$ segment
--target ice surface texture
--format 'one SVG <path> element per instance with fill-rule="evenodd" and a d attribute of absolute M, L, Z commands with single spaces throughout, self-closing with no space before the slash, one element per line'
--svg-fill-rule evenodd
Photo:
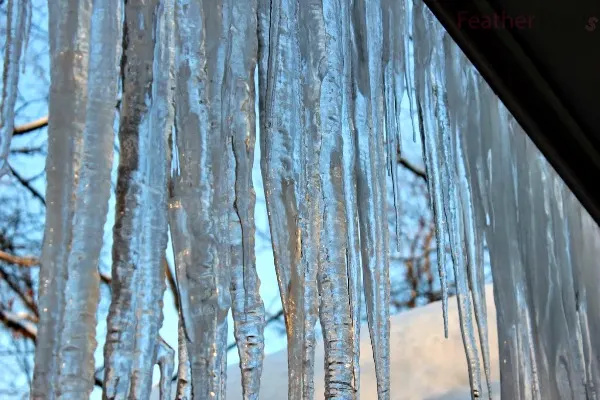
<path fill-rule="evenodd" d="M 254 193 L 252 174 L 256 136 L 255 100 L 259 105 L 261 163 L 274 257 L 288 339 L 288 397 L 293 400 L 308 400 L 323 394 L 314 392 L 316 324 L 319 320 L 324 338 L 326 399 L 359 399 L 360 309 L 363 290 L 380 400 L 390 399 L 389 244 L 387 199 L 389 174 L 396 222 L 400 222 L 401 208 L 397 161 L 401 152 L 400 105 L 407 97 L 414 130 L 421 137 L 435 227 L 444 327 L 448 332 L 448 279 L 455 277 L 459 317 L 473 399 L 490 392 L 490 363 L 484 283 L 484 252 L 489 249 L 497 309 L 503 397 L 509 399 L 595 399 L 600 376 L 596 339 L 600 333 L 598 289 L 600 237 L 597 227 L 420 0 L 392 0 L 50 0 L 49 4 L 51 68 L 47 211 L 40 280 L 40 318 L 32 399 L 87 399 L 94 386 L 95 317 L 99 296 L 98 262 L 108 206 L 115 108 L 121 93 L 118 128 L 120 146 L 112 274 L 112 295 L 104 354 L 104 399 L 148 399 L 154 366 L 159 365 L 161 398 L 169 398 L 174 352 L 160 337 L 167 234 L 172 234 L 180 318 L 177 399 L 225 399 L 227 316 L 231 310 L 239 355 L 244 399 L 258 399 L 263 360 L 265 316 L 255 258 Z M 27 2 L 10 1 L 0 123 L 0 171 L 4 170 L 12 131 L 20 54 L 26 40 Z"/>

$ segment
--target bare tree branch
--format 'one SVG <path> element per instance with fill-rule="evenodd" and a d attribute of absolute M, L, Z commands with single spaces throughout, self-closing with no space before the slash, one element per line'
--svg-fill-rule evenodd
<path fill-rule="evenodd" d="M 20 184 L 26 188 L 27 190 L 45 206 L 46 202 L 44 196 L 36 189 L 30 184 L 29 180 L 24 179 L 13 167 L 9 165 L 10 170 L 13 176 L 18 180 Z"/>
<path fill-rule="evenodd" d="M 47 126 L 48 124 L 48 115 L 45 116 L 38 119 L 25 124 L 21 125 L 15 127 L 13 133 L 14 136 L 18 135 L 22 135 Z"/>
<path fill-rule="evenodd" d="M 34 257 L 21 257 L 10 254 L 0 250 L 0 260 L 12 264 L 25 267 L 31 267 L 39 265 L 39 260 Z"/>
<path fill-rule="evenodd" d="M 404 158 L 399 157 L 398 163 L 402 166 L 416 175 L 425 181 L 427 181 L 427 176 L 425 172 L 412 164 L 407 160 Z"/>
<path fill-rule="evenodd" d="M 30 323 L 25 321 L 16 314 L 11 312 L 0 310 L 0 321 L 6 325 L 10 329 L 34 341 L 35 343 L 37 336 L 37 328 Z"/>
<path fill-rule="evenodd" d="M 179 310 L 179 295 L 175 277 L 174 277 L 167 259 L 168 258 L 164 257 L 164 266 L 166 274 L 167 281 L 169 285 L 169 287 L 173 295 L 174 301 L 174 303 L 176 310 Z"/>
<path fill-rule="evenodd" d="M 36 267 L 40 265 L 40 260 L 35 257 L 21 257 L 10 254 L 0 250 L 0 260 L 15 265 L 25 267 Z M 99 271 L 99 275 L 102 282 L 106 284 L 110 284 L 112 280 L 110 276 Z"/>

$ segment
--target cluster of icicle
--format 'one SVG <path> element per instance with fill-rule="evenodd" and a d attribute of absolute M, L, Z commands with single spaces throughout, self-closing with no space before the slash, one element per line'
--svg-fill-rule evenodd
<path fill-rule="evenodd" d="M 287 330 L 290 400 L 313 399 L 315 324 L 321 322 L 325 346 L 326 399 L 358 399 L 360 302 L 364 291 L 378 385 L 378 399 L 389 399 L 389 240 L 386 205 L 386 171 L 391 177 L 397 216 L 400 208 L 397 162 L 400 151 L 400 104 L 406 95 L 416 115 L 415 131 L 421 135 L 437 234 L 437 257 L 443 294 L 444 325 L 447 329 L 447 297 L 446 248 L 450 249 L 473 397 L 482 397 L 480 351 L 489 389 L 489 365 L 483 267 L 484 237 L 491 255 L 502 357 L 502 397 L 512 399 L 595 398 L 599 371 L 597 350 L 598 316 L 598 270 L 593 263 L 600 249 L 600 236 L 595 225 L 466 60 L 421 1 L 377 0 L 126 0 L 49 0 L 51 81 L 47 177 L 47 215 L 40 281 L 40 314 L 32 399 L 87 399 L 93 388 L 96 314 L 99 297 L 98 263 L 109 200 L 115 117 L 119 119 L 118 139 L 120 146 L 113 253 L 112 295 L 104 354 L 104 399 L 147 399 L 150 394 L 154 364 L 161 369 L 161 399 L 170 399 L 174 352 L 158 335 L 162 322 L 165 253 L 169 228 L 174 247 L 180 316 L 176 397 L 180 399 L 225 399 L 227 315 L 232 310 L 245 399 L 258 399 L 263 355 L 264 312 L 255 265 L 254 191 L 251 178 L 255 140 L 255 70 L 258 66 L 262 169 L 277 274 Z M 2 165 L 11 135 L 19 61 L 28 11 L 24 1 L 9 0 L 9 24 L 2 97 Z"/>

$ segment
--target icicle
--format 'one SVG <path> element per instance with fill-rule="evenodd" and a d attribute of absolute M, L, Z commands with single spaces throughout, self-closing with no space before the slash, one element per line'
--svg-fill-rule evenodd
<path fill-rule="evenodd" d="M 178 360 L 177 383 L 175 400 L 192 400 L 191 385 L 191 376 L 189 355 L 188 354 L 186 337 L 183 324 L 183 317 L 180 311 L 179 313 L 178 330 Z"/>
<path fill-rule="evenodd" d="M 320 140 L 312 144 L 310 135 L 320 135 L 318 128 L 311 130 L 305 129 L 307 124 L 314 124 L 316 115 L 310 115 L 312 103 L 304 104 L 307 99 L 319 99 L 314 90 L 314 63 L 320 62 L 320 56 L 303 64 L 306 71 L 301 68 L 300 51 L 306 58 L 308 49 L 300 47 L 299 38 L 308 40 L 308 37 L 298 36 L 299 18 L 310 24 L 311 29 L 320 28 L 304 14 L 315 4 L 302 5 L 302 10 L 298 10 L 299 5 L 295 1 L 279 0 L 268 5 L 261 2 L 259 12 L 261 17 L 259 83 L 264 83 L 261 93 L 261 104 L 264 108 L 261 130 L 261 165 L 275 261 L 288 338 L 289 399 L 313 398 L 314 349 L 314 326 L 317 316 L 317 298 L 316 277 L 318 258 L 318 233 L 317 222 L 318 204 L 310 204 L 320 200 L 320 182 L 315 182 L 314 176 L 318 154 L 307 145 L 319 145 Z M 265 24 L 265 15 L 270 15 L 270 22 L 267 45 Z M 319 34 L 317 29 L 315 40 L 308 45 L 318 46 Z M 300 86 L 301 71 L 305 76 L 306 86 Z"/>
<path fill-rule="evenodd" d="M 399 6 L 404 17 L 404 25 L 400 27 L 403 34 L 403 40 L 405 55 L 403 61 L 397 64 L 399 68 L 404 67 L 405 72 L 404 77 L 404 81 L 409 107 L 413 138 L 413 142 L 416 142 L 418 136 L 420 131 L 418 123 L 414 122 L 420 118 L 416 114 L 416 95 L 415 97 L 416 88 L 415 73 L 414 68 L 415 64 L 416 48 L 414 36 L 414 3 L 409 0 L 399 0 Z M 399 79 L 396 84 L 400 84 Z"/>
<path fill-rule="evenodd" d="M 350 0 L 344 0 L 340 2 L 341 32 L 341 51 L 344 60 L 343 64 L 341 85 L 342 101 L 341 105 L 342 161 L 341 170 L 343 181 L 344 208 L 347 228 L 346 245 L 346 252 L 349 300 L 352 319 L 353 383 L 356 399 L 359 400 L 360 386 L 360 339 L 362 288 L 361 262 L 360 253 L 357 190 L 357 175 L 356 171 L 357 153 L 356 147 L 357 139 L 353 116 L 354 108 L 352 62 L 352 12 Z"/>
<path fill-rule="evenodd" d="M 404 93 L 404 40 L 401 29 L 397 29 L 398 25 L 404 29 L 404 19 L 403 0 L 383 0 L 383 49 L 385 112 L 388 166 L 392 180 L 396 231 L 396 249 L 400 252 L 401 240 L 401 206 L 400 191 L 398 179 L 398 160 L 401 154 L 400 114 L 400 104 Z"/>
<path fill-rule="evenodd" d="M 290 276 L 289 316 L 288 337 L 291 337 L 288 356 L 290 370 L 294 371 L 290 377 L 289 399 L 314 399 L 314 362 L 316 341 L 314 328 L 318 317 L 318 288 L 317 281 L 321 243 L 321 231 L 323 215 L 323 203 L 322 182 L 319 173 L 319 160 L 322 143 L 321 118 L 319 105 L 322 94 L 321 87 L 323 76 L 326 72 L 325 53 L 326 39 L 321 0 L 310 0 L 301 5 L 292 1 L 285 5 L 286 15 L 294 19 L 298 36 L 291 39 L 293 50 L 296 42 L 300 57 L 298 66 L 301 66 L 300 82 L 300 129 L 297 136 L 298 142 L 297 152 L 299 159 L 295 164 L 298 175 L 298 218 L 300 262 L 292 268 Z M 297 379 L 292 375 L 297 372 Z"/>
<path fill-rule="evenodd" d="M 442 191 L 442 171 L 439 152 L 441 147 L 437 137 L 437 128 L 433 111 L 435 106 L 432 96 L 431 77 L 426 74 L 432 61 L 433 45 L 429 32 L 434 29 L 429 12 L 421 1 L 414 3 L 413 10 L 413 16 L 414 32 L 413 36 L 414 50 L 414 63 L 416 94 L 416 101 L 419 126 L 422 141 L 429 193 L 436 230 L 436 246 L 438 270 L 441 282 L 444 329 L 445 337 L 448 337 L 448 290 L 446 266 L 446 228 L 444 218 Z"/>
<path fill-rule="evenodd" d="M 463 72 L 467 67 L 464 63 L 460 51 L 448 35 L 444 34 L 443 45 L 445 57 L 446 81 L 448 100 L 448 109 L 452 126 L 453 150 L 455 154 L 459 203 L 464 221 L 464 237 L 466 264 L 469 286 L 472 296 L 476 321 L 479 335 L 479 344 L 481 348 L 488 393 L 488 397 L 491 398 L 490 364 L 490 353 L 488 341 L 487 314 L 483 258 L 484 238 L 483 226 L 476 213 L 472 192 L 472 185 L 467 172 L 470 161 L 465 155 L 465 141 L 460 139 L 464 131 L 472 135 L 473 131 L 469 125 L 469 113 L 477 113 L 478 107 L 474 105 L 468 95 L 474 88 L 470 88 L 469 81 L 463 78 Z"/>
<path fill-rule="evenodd" d="M 353 67 L 355 83 L 355 103 L 354 118 L 357 131 L 358 167 L 358 196 L 364 291 L 367 305 L 367 314 L 375 364 L 379 399 L 389 399 L 389 298 L 390 294 L 389 281 L 389 251 L 386 207 L 385 156 L 383 141 L 383 95 L 382 40 L 382 9 L 379 1 L 371 2 L 358 1 L 353 4 L 354 41 L 353 61 L 357 63 Z"/>
<path fill-rule="evenodd" d="M 252 182 L 252 169 L 254 157 L 255 133 L 255 101 L 254 74 L 256 66 L 257 38 L 256 1 L 240 2 L 228 0 L 227 5 L 231 12 L 232 19 L 229 34 L 230 45 L 226 60 L 227 67 L 224 86 L 228 96 L 224 99 L 226 106 L 224 118 L 228 122 L 224 129 L 232 134 L 232 146 L 228 150 L 229 154 L 230 204 L 229 219 L 232 314 L 234 322 L 234 334 L 240 357 L 240 364 L 244 399 L 258 399 L 264 347 L 263 333 L 265 320 L 265 313 L 263 303 L 259 293 L 260 283 L 256 270 L 256 261 L 254 252 L 255 228 L 254 220 L 255 194 Z"/>
<path fill-rule="evenodd" d="M 17 99 L 21 56 L 27 46 L 27 27 L 31 12 L 31 7 L 30 0 L 8 0 L 7 9 L 6 39 L 5 44 L 4 61 L 2 81 L 2 92 L 0 100 L 0 178 L 9 171 L 8 160 L 10 149 L 10 145 L 14 129 L 15 107 Z"/>
<path fill-rule="evenodd" d="M 50 38 L 51 80 L 48 143 L 48 157 L 46 163 L 47 182 L 46 199 L 47 203 L 45 228 L 41 262 L 39 303 L 40 319 L 38 326 L 38 334 L 42 339 L 36 347 L 35 364 L 31 395 L 32 399 L 54 399 L 62 390 L 57 381 L 59 348 L 65 304 L 65 290 L 67 282 L 67 263 L 72 237 L 72 223 L 74 208 L 74 192 L 79 180 L 79 171 L 82 155 L 83 133 L 86 121 L 87 76 L 91 2 L 72 0 L 48 1 L 50 22 L 49 31 Z M 83 385 L 78 392 L 67 387 L 63 388 L 76 397 L 85 396 L 86 381 L 82 378 L 77 384 Z"/>
<path fill-rule="evenodd" d="M 65 311 L 61 329 L 61 341 L 59 351 L 59 381 L 58 386 L 61 397 L 83 398 L 89 396 L 94 385 L 96 334 L 96 313 L 99 297 L 99 286 L 98 261 L 103 241 L 103 230 L 106 220 L 111 184 L 111 172 L 113 157 L 115 107 L 118 87 L 119 46 L 121 26 L 121 9 L 118 1 L 95 0 L 92 17 L 91 48 L 89 59 L 88 96 L 85 128 L 83 137 L 81 165 L 77 187 L 73 223 L 73 240 L 68 258 L 65 294 Z"/>
<path fill-rule="evenodd" d="M 222 100 L 221 96 L 224 74 L 224 65 L 228 43 L 224 40 L 228 35 L 230 24 L 229 9 L 220 2 L 206 2 L 199 0 L 181 0 L 177 2 L 176 17 L 177 54 L 176 143 L 179 170 L 173 171 L 171 202 L 171 225 L 182 316 L 187 337 L 191 369 L 192 390 L 194 397 L 222 399 L 224 395 L 225 380 L 227 317 L 231 302 L 230 293 L 230 274 L 228 261 L 227 222 L 229 215 L 226 208 L 228 192 L 226 174 L 226 149 L 228 140 L 223 129 Z"/>
<path fill-rule="evenodd" d="M 448 110 L 445 60 L 445 52 L 443 46 L 438 45 L 433 52 L 429 73 L 431 77 L 434 113 L 441 151 L 440 157 L 441 179 L 444 184 L 442 188 L 442 195 L 445 220 L 448 228 L 450 248 L 454 269 L 461 334 L 463 338 L 473 398 L 479 398 L 481 393 L 479 355 L 474 333 L 474 326 L 472 320 L 472 303 L 467 274 L 467 260 L 465 256 L 465 224 L 460 206 L 460 195 L 458 191 L 456 164 L 456 140 L 450 125 Z M 433 43 L 443 43 L 444 31 L 438 26 L 430 25 L 430 35 L 432 35 Z"/>
<path fill-rule="evenodd" d="M 320 153 L 320 175 L 322 180 L 323 212 L 323 221 L 319 259 L 320 270 L 318 278 L 320 298 L 320 316 L 325 346 L 325 399 L 356 399 L 358 395 L 358 365 L 359 349 L 358 336 L 360 297 L 358 282 L 358 235 L 356 224 L 356 190 L 353 166 L 355 154 L 353 129 L 348 126 L 351 122 L 349 111 L 351 84 L 349 77 L 351 59 L 350 48 L 349 1 L 323 1 L 323 9 L 326 57 L 322 60 L 323 78 L 319 107 L 322 124 L 322 147 Z"/>
<path fill-rule="evenodd" d="M 167 181 L 169 162 L 168 140 L 173 124 L 172 90 L 173 34 L 173 1 L 149 2 L 133 0 L 126 3 L 125 9 L 123 93 L 119 139 L 121 144 L 113 251 L 113 297 L 108 318 L 107 339 L 105 349 L 105 399 L 128 397 L 146 398 L 150 396 L 153 366 L 156 362 L 156 351 L 158 331 L 162 323 L 163 294 L 165 289 L 163 259 L 167 243 Z M 151 28 L 153 35 L 147 34 Z"/>
<path fill-rule="evenodd" d="M 159 386 L 160 400 L 172 400 L 171 393 L 174 358 L 174 350 L 163 339 L 159 338 L 157 345 L 157 361 L 160 371 L 160 381 Z"/>
<path fill-rule="evenodd" d="M 288 4 L 283 0 L 278 0 L 271 2 L 259 2 L 260 31 L 259 42 L 259 80 L 261 119 L 261 167 L 275 263 L 281 298 L 287 325 L 289 286 L 291 270 L 299 261 L 300 256 L 299 251 L 298 213 L 296 195 L 297 176 L 293 169 L 295 161 L 289 156 L 296 152 L 296 139 L 300 122 L 295 110 L 299 109 L 298 66 L 294 47 L 296 45 L 286 24 L 294 23 L 292 17 L 288 17 L 283 6 Z M 265 26 L 267 18 L 269 22 L 268 31 Z"/>

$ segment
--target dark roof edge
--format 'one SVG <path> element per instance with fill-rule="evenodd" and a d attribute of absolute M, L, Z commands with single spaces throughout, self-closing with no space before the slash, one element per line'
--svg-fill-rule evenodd
<path fill-rule="evenodd" d="M 560 99 L 555 94 L 556 92 L 544 77 L 510 31 L 506 29 L 472 29 L 466 24 L 459 25 L 458 13 L 465 12 L 469 15 L 489 15 L 498 9 L 487 0 L 423 0 L 466 55 L 551 164 L 594 219 L 600 224 L 600 191 L 595 186 L 600 185 L 600 151 L 592 143 L 593 132 L 584 130 Z"/>

